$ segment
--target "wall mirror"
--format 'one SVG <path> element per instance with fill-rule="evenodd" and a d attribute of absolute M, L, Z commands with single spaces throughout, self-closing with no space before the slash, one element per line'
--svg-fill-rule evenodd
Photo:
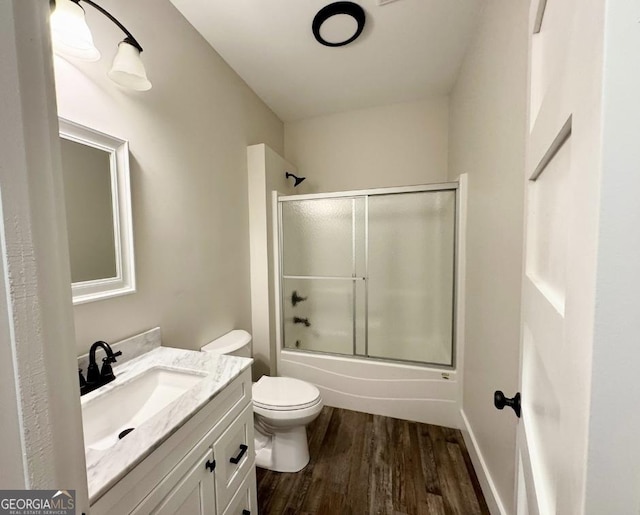
<path fill-rule="evenodd" d="M 73 301 L 74 305 L 127 294 L 135 292 L 135 281 L 128 142 L 60 118 L 59 123 L 66 214 L 68 231 Z"/>

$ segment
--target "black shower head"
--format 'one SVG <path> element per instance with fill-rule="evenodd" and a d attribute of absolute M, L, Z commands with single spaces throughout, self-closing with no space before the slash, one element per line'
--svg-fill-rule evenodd
<path fill-rule="evenodd" d="M 291 177 L 293 177 L 295 180 L 294 187 L 296 187 L 306 179 L 305 177 L 299 177 L 289 172 L 287 172 L 286 171 L 285 176 L 287 179 Z"/>

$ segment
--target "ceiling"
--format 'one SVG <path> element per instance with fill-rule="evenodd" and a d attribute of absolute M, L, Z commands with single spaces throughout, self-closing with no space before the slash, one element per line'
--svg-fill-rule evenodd
<path fill-rule="evenodd" d="M 455 81 L 457 73 L 475 25 L 483 0 L 396 0 L 380 6 L 378 0 L 356 0 L 366 11 L 367 18 L 364 31 L 358 40 L 346 46 L 333 48 L 320 45 L 313 37 L 311 26 L 315 14 L 332 0 L 170 0 L 227 62 L 283 121 L 292 121 L 324 114 L 420 99 L 431 96 L 448 94 Z"/>

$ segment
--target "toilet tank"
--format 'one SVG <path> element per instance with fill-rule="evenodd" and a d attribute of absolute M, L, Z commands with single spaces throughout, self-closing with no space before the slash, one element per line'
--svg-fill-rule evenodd
<path fill-rule="evenodd" d="M 203 346 L 200 350 L 204 352 L 210 352 L 216 354 L 224 354 L 245 357 L 251 357 L 251 336 L 247 331 L 241 330 L 233 330 Z"/>

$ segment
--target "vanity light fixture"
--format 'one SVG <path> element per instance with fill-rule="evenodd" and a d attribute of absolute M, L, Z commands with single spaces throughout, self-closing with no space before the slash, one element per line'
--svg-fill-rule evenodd
<path fill-rule="evenodd" d="M 80 2 L 90 5 L 104 15 L 122 30 L 126 36 L 124 40 L 119 43 L 117 52 L 108 75 L 112 81 L 125 88 L 141 91 L 148 91 L 152 86 L 146 75 L 144 66 L 140 58 L 140 53 L 144 50 L 135 38 L 114 16 L 91 0 L 51 0 L 51 4 L 55 7 L 50 18 L 53 48 L 57 54 L 87 61 L 97 61 L 100 57 L 100 53 L 94 45 L 92 35 L 85 18 L 85 11 Z"/>
<path fill-rule="evenodd" d="M 339 1 L 327 5 L 318 12 L 314 18 L 312 25 L 312 29 L 315 39 L 324 46 L 333 47 L 337 47 L 344 46 L 356 40 L 361 34 L 364 28 L 366 17 L 364 9 L 359 5 L 350 1 Z M 321 33 L 321 28 L 330 18 L 339 17 L 346 17 L 351 17 L 355 24 L 353 28 L 353 32 L 349 32 L 340 39 L 336 40 L 332 38 L 327 39 Z"/>

